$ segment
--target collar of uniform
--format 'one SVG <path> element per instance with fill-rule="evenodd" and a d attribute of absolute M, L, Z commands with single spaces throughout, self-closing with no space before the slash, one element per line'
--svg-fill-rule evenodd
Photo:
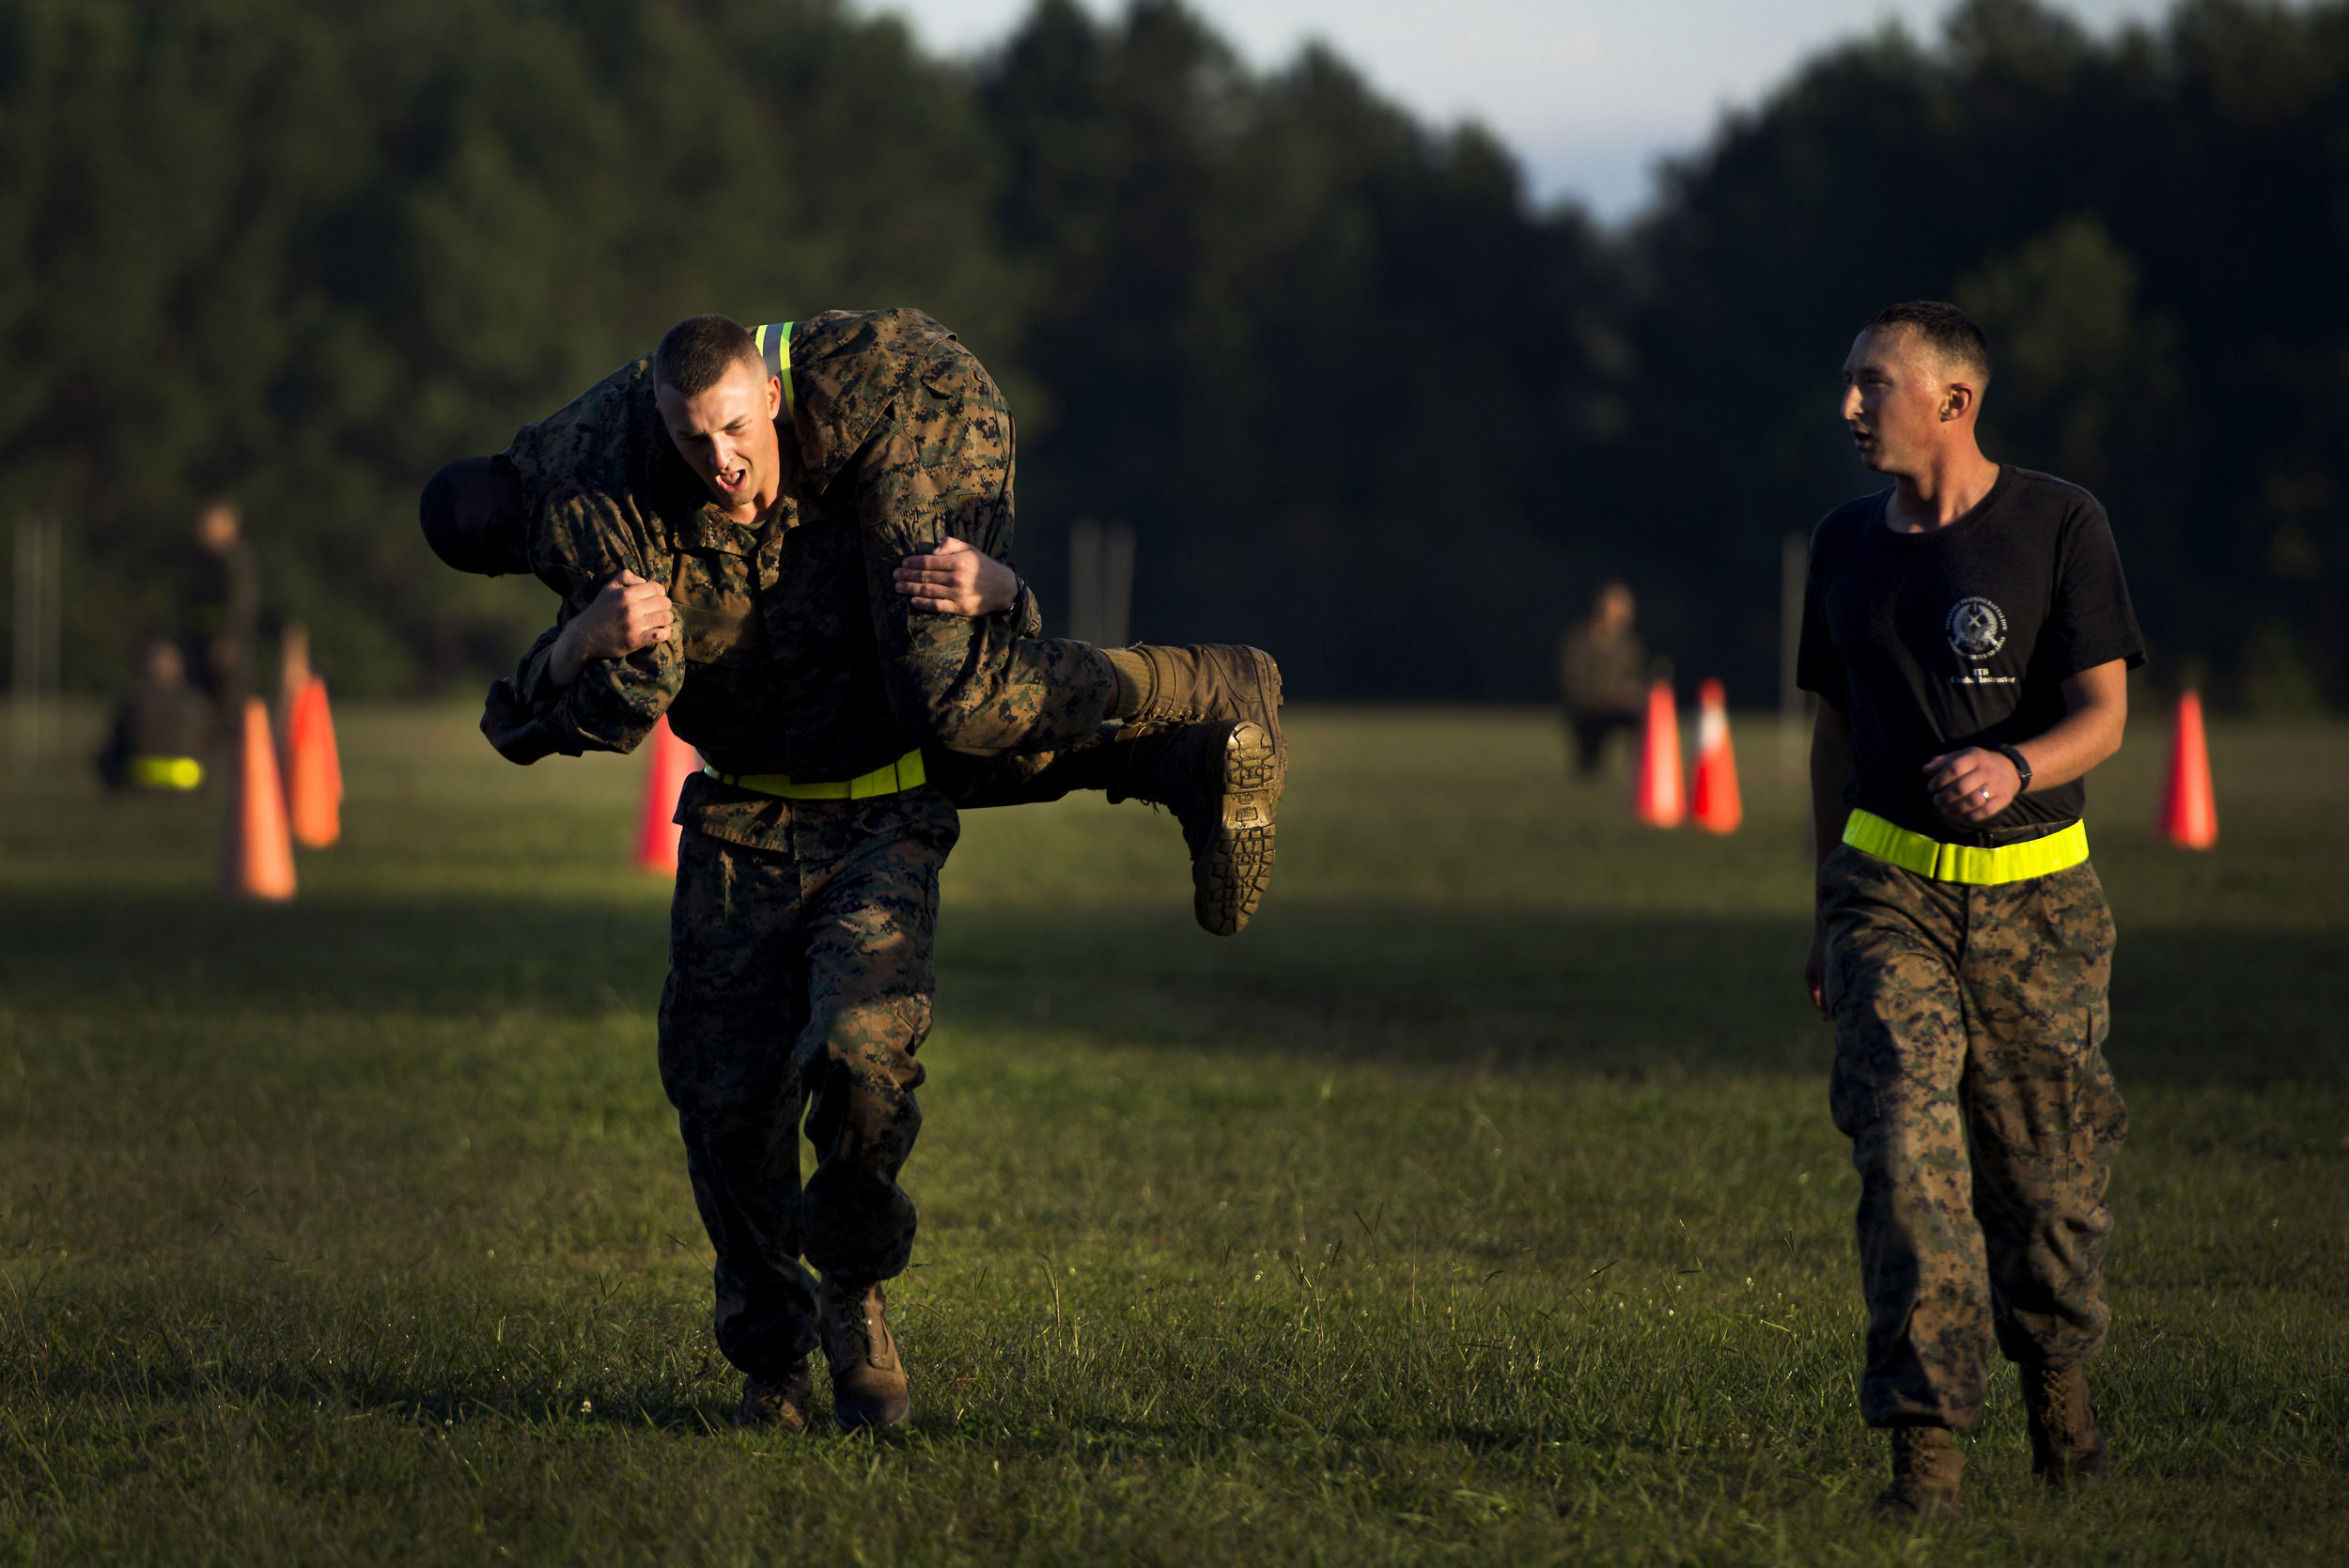
<path fill-rule="evenodd" d="M 792 416 L 806 489 L 816 494 L 824 490 L 876 432 L 902 390 L 936 350 L 955 335 L 921 311 L 902 308 L 875 312 L 826 311 L 797 323 L 789 345 L 797 404 Z"/>
<path fill-rule="evenodd" d="M 802 520 L 802 511 L 808 498 L 802 488 L 807 471 L 786 451 L 786 476 L 773 506 L 758 523 L 740 523 L 707 499 L 689 512 L 679 512 L 669 528 L 672 540 L 679 548 L 711 550 L 750 559 L 759 558 L 763 547 L 797 528 Z"/>
<path fill-rule="evenodd" d="M 761 526 L 738 522 L 712 505 L 705 505 L 672 524 L 672 538 L 678 548 L 710 550 L 748 558 L 755 554 L 765 529 Z"/>

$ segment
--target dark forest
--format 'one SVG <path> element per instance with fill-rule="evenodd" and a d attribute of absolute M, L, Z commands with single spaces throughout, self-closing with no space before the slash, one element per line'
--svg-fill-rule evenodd
<path fill-rule="evenodd" d="M 2156 27 L 2096 36 L 2026 0 L 1970 0 L 1929 40 L 1888 31 L 1822 54 L 1663 174 L 1650 209 L 1622 230 L 1531 200 L 1507 150 L 1477 127 L 1420 124 L 1326 52 L 1261 74 L 1180 6 L 1143 2 L 1111 22 L 1045 0 L 994 54 L 971 65 L 926 57 L 900 24 L 803 0 L 9 0 L 0 7 L 0 484 L 8 506 L 66 519 L 69 683 L 95 691 L 121 680 L 138 637 L 168 624 L 173 566 L 201 499 L 235 496 L 259 550 L 270 614 L 305 619 L 339 691 L 432 691 L 507 664 L 552 604 L 534 584 L 456 578 L 420 544 L 413 496 L 440 462 L 489 450 L 697 310 L 774 321 L 833 307 L 917 304 L 957 330 L 1000 377 L 1020 418 L 1021 562 L 1058 620 L 1070 522 L 1124 519 L 1138 534 L 1137 637 L 1253 641 L 1278 653 L 1299 699 L 1519 700 L 1546 696 L 1554 632 L 1610 574 L 1637 586 L 1651 643 L 1750 704 L 1776 697 L 1781 541 L 1868 488 L 1836 420 L 1837 367 L 1858 324 L 1894 299 L 1952 297 L 1984 322 L 1999 366 L 1984 408 L 1989 454 L 2087 484 L 2111 513 L 2163 688 L 2193 679 L 2228 706 L 2272 712 L 2349 704 L 2349 8 L 2193 0 Z"/>

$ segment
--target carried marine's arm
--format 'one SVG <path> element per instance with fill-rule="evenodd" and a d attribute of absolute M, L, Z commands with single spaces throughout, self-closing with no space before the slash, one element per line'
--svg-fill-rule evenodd
<path fill-rule="evenodd" d="M 1010 412 L 991 380 L 966 349 L 950 340 L 938 345 L 904 384 L 889 425 L 861 452 L 853 476 L 871 610 L 892 713 L 906 731 L 951 750 L 983 755 L 1037 751 L 1093 736 L 1111 716 L 1117 696 L 1116 677 L 1100 655 L 1085 644 L 1035 637 L 1040 619 L 1024 586 L 1014 613 L 970 618 L 922 613 L 898 585 L 899 562 L 940 551 L 948 539 L 958 538 L 1000 561 L 1008 561 L 1013 525 L 1014 432 Z"/>
<path fill-rule="evenodd" d="M 573 574 L 555 625 L 541 634 L 509 676 L 491 687 L 482 724 L 485 735 L 506 759 L 526 765 L 549 754 L 579 755 L 588 751 L 632 752 L 654 728 L 682 686 L 684 671 L 680 641 L 670 634 L 667 600 L 630 590 L 652 586 L 661 563 L 646 561 L 628 504 L 604 493 L 575 489 L 550 499 L 540 535 L 568 562 L 595 564 Z M 620 575 L 599 578 L 598 569 L 615 566 Z M 632 650 L 614 655 L 614 648 L 632 644 Z"/>
<path fill-rule="evenodd" d="M 554 753 L 577 754 L 588 750 L 630 751 L 642 740 L 682 686 L 684 664 L 674 634 L 675 613 L 664 590 L 641 573 L 646 563 L 620 505 L 575 492 L 557 501 L 540 533 L 542 547 L 560 551 L 568 570 L 539 574 L 568 584 L 556 624 L 538 638 L 510 678 L 494 685 L 482 726 L 501 753 L 523 764 Z M 978 617 L 997 635 L 1033 636 L 1042 619 L 1035 598 L 1008 566 L 950 536 L 928 552 L 904 559 L 893 570 L 892 591 L 922 619 Z"/>
<path fill-rule="evenodd" d="M 945 338 L 899 379 L 883 430 L 862 443 L 850 474 L 862 526 L 871 603 L 892 710 L 908 731 L 944 745 L 990 752 L 1028 749 L 1095 732 L 1114 694 L 1114 676 L 1081 644 L 1033 644 L 1042 620 L 1034 594 L 1009 570 L 1012 429 L 1008 411 L 975 358 Z M 649 361 L 619 369 L 546 421 L 526 428 L 505 457 L 526 490 L 554 486 L 529 534 L 531 567 L 565 598 L 561 618 L 491 694 L 483 727 L 504 755 L 521 763 L 556 752 L 632 749 L 675 698 L 684 673 L 677 639 L 640 640 L 650 621 L 630 626 L 619 636 L 582 634 L 630 573 L 657 583 L 667 577 L 666 533 L 640 511 L 655 489 L 650 468 L 667 455 L 668 436 L 654 413 Z M 1078 675 L 1074 714 L 1057 713 L 1038 684 L 1065 688 L 1069 668 Z M 982 573 L 963 544 L 992 564 Z"/>

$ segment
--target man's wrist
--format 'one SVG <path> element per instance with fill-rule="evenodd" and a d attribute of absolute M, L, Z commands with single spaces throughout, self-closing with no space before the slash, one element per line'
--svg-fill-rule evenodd
<path fill-rule="evenodd" d="M 2033 772 L 2026 757 L 2017 748 L 2010 744 L 2001 743 L 1995 746 L 1995 750 L 2006 758 L 2015 770 L 2018 782 L 2015 793 L 2017 797 L 2029 791 L 2032 781 Z"/>
<path fill-rule="evenodd" d="M 557 688 L 566 688 L 576 680 L 583 669 L 584 660 L 578 649 L 575 629 L 579 623 L 575 619 L 558 637 L 548 655 L 547 667 L 548 680 Z"/>

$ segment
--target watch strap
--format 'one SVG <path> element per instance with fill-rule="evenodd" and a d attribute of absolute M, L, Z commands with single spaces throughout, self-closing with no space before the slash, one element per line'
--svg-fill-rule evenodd
<path fill-rule="evenodd" d="M 2028 792 L 2033 776 L 2031 768 L 2018 749 L 2013 745 L 2000 743 L 1994 748 L 2008 759 L 2016 769 L 2019 780 L 2017 795 Z"/>

